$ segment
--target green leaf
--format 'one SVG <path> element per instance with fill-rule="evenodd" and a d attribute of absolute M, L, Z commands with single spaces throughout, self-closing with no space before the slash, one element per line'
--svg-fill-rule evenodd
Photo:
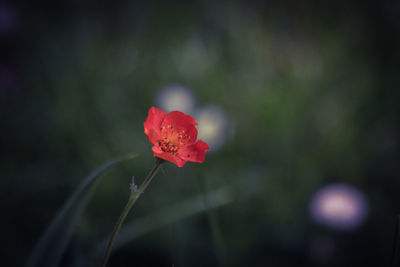
<path fill-rule="evenodd" d="M 89 200 L 94 192 L 97 185 L 101 179 L 99 179 L 104 172 L 114 165 L 120 162 L 131 159 L 137 156 L 136 154 L 131 154 L 127 156 L 109 161 L 99 167 L 86 177 L 64 205 L 58 214 L 50 224 L 36 245 L 26 265 L 28 267 L 50 267 L 57 266 L 72 236 L 74 229 L 86 207 Z"/>

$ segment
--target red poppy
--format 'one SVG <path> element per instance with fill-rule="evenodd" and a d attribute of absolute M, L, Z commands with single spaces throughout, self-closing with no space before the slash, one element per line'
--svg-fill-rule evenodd
<path fill-rule="evenodd" d="M 196 127 L 197 123 L 194 118 L 179 111 L 173 111 L 167 114 L 163 111 L 155 107 L 151 107 L 147 118 L 144 124 L 144 132 L 147 136 L 150 142 L 153 144 L 152 151 L 154 152 L 153 156 L 175 163 L 178 167 L 182 167 L 187 161 L 204 163 L 205 158 L 205 152 L 210 149 L 207 144 L 201 140 L 196 141 L 198 133 Z"/>

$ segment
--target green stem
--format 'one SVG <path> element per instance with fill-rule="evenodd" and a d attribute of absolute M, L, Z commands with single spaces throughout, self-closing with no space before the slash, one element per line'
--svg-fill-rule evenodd
<path fill-rule="evenodd" d="M 101 266 L 101 267 L 105 267 L 109 259 L 113 244 L 120 229 L 131 208 L 139 197 L 144 191 L 150 183 L 153 178 L 156 174 L 164 160 L 157 158 L 156 164 L 155 165 L 143 182 L 137 190 L 133 189 L 131 189 L 131 194 L 127 203 L 115 226 L 108 243 L 103 260 Z"/>

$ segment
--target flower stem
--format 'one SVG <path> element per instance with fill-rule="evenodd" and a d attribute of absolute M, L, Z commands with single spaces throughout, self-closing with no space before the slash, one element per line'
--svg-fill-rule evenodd
<path fill-rule="evenodd" d="M 128 201 L 114 228 L 108 243 L 102 263 L 100 267 L 105 267 L 109 259 L 113 244 L 120 229 L 131 208 L 139 197 L 144 191 L 150 183 L 153 178 L 156 174 L 164 160 L 158 158 L 155 165 L 143 182 L 137 190 L 132 187 L 130 196 Z"/>

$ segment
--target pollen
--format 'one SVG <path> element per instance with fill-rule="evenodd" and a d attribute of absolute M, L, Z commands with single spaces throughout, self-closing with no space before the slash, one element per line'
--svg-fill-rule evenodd
<path fill-rule="evenodd" d="M 161 138 L 158 142 L 159 147 L 160 147 L 163 152 L 171 153 L 175 155 L 177 155 L 179 148 L 186 144 L 190 141 L 190 136 L 187 135 L 184 130 L 179 129 L 171 125 L 167 125 L 166 127 L 161 127 Z"/>

